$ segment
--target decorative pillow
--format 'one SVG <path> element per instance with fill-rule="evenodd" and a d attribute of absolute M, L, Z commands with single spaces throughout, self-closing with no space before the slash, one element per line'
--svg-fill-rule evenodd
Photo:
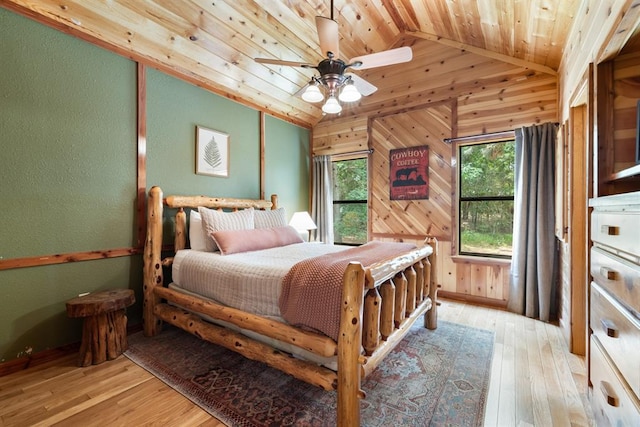
<path fill-rule="evenodd" d="M 283 227 L 266 228 L 262 228 L 250 230 L 230 230 L 213 232 L 212 236 L 220 250 L 222 255 L 266 249 L 276 247 L 284 246 L 296 243 L 302 243 L 303 241 L 298 232 L 292 227 L 287 225 Z"/>
<path fill-rule="evenodd" d="M 227 212 L 210 209 L 203 207 L 197 209 L 201 216 L 203 225 L 203 230 L 207 251 L 216 251 L 218 248 L 211 234 L 217 231 L 230 230 L 254 229 L 254 209 L 252 208 L 231 212 Z"/>
<path fill-rule="evenodd" d="M 192 250 L 203 251 L 207 250 L 204 231 L 203 229 L 201 216 L 198 211 L 190 210 L 189 221 L 189 237 L 190 247 Z"/>
<path fill-rule="evenodd" d="M 255 210 L 254 215 L 255 229 L 265 228 L 282 227 L 287 226 L 286 214 L 285 209 L 283 207 L 273 210 Z"/>

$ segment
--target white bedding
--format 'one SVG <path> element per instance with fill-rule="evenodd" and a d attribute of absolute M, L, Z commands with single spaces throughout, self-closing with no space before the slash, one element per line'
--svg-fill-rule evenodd
<path fill-rule="evenodd" d="M 282 279 L 294 264 L 304 259 L 344 250 L 349 247 L 306 242 L 257 251 L 226 255 L 222 255 L 218 252 L 205 252 L 186 249 L 177 252 L 173 263 L 172 280 L 174 286 L 216 301 L 222 304 L 259 315 L 280 317 L 278 305 Z"/>

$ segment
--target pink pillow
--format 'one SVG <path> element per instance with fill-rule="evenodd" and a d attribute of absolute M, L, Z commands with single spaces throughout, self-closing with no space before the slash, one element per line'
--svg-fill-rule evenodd
<path fill-rule="evenodd" d="M 266 249 L 276 247 L 284 246 L 296 243 L 302 243 L 303 240 L 297 230 L 290 226 L 254 229 L 216 231 L 210 234 L 219 248 L 222 255 Z"/>

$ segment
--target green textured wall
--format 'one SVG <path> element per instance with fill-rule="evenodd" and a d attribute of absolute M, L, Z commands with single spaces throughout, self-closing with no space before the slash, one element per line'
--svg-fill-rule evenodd
<path fill-rule="evenodd" d="M 132 247 L 135 243 L 136 161 L 136 63 L 0 8 L 0 211 L 0 259 L 42 256 L 60 253 Z M 161 185 L 165 193 L 192 194 L 237 197 L 255 197 L 259 195 L 260 113 L 187 83 L 147 68 L 147 185 Z M 130 288 L 136 291 L 137 304 L 128 310 L 130 322 L 140 323 L 141 311 L 142 265 L 141 256 L 125 257 L 0 271 L 0 362 L 22 356 L 29 349 L 34 352 L 80 341 L 81 320 L 66 318 L 65 301 L 81 293 L 116 288 Z M 266 194 L 278 193 L 290 216 L 296 210 L 308 209 L 308 130 L 268 116 L 266 122 Z M 230 134 L 230 176 L 225 178 L 195 175 L 195 128 L 197 124 Z"/>
<path fill-rule="evenodd" d="M 259 112 L 152 69 L 147 69 L 147 188 L 158 184 L 163 190 L 164 194 L 200 194 L 230 197 L 254 198 L 259 196 Z M 229 177 L 215 177 L 195 174 L 196 125 L 202 126 L 228 134 L 230 149 Z"/>
<path fill-rule="evenodd" d="M 6 11 L 0 8 L 0 143 L 0 258 L 31 257 L 58 253 L 131 247 L 134 236 L 134 203 L 136 195 L 136 80 L 135 63 Z M 79 293 L 115 287 L 130 287 L 132 272 L 138 269 L 138 257 L 0 271 L 0 360 L 11 359 L 29 347 L 37 351 L 79 340 L 80 322 L 66 318 L 65 301 Z"/>
<path fill-rule="evenodd" d="M 267 115 L 265 121 L 265 198 L 274 193 L 278 195 L 278 204 L 286 210 L 289 220 L 295 211 L 310 211 L 309 200 L 309 191 L 310 149 L 309 145 L 310 135 L 308 130 L 290 124 L 274 117 Z"/>

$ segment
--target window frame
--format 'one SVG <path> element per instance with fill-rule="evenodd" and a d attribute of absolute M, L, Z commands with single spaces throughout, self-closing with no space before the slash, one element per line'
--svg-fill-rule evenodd
<path fill-rule="evenodd" d="M 456 165 L 457 170 L 455 175 L 456 181 L 455 220 L 455 249 L 452 255 L 462 258 L 472 258 L 505 260 L 510 262 L 513 255 L 506 255 L 489 253 L 462 251 L 462 235 L 461 218 L 461 206 L 464 201 L 512 201 L 515 205 L 515 187 L 514 187 L 512 196 L 503 196 L 461 197 L 462 191 L 462 181 L 461 177 L 462 171 L 462 161 L 461 150 L 465 147 L 477 145 L 483 145 L 510 142 L 515 143 L 515 132 L 508 132 L 498 135 L 482 135 L 466 138 L 461 138 L 455 142 L 454 154 L 457 158 Z"/>
<path fill-rule="evenodd" d="M 335 163 L 348 161 L 363 160 L 365 161 L 365 168 L 367 176 L 366 183 L 366 199 L 335 200 L 332 190 L 332 210 L 337 205 L 360 204 L 365 206 L 367 227 L 366 228 L 366 235 L 365 242 L 361 243 L 349 242 L 343 242 L 335 241 L 337 235 L 335 227 L 336 222 L 334 217 L 333 223 L 332 225 L 334 234 L 334 244 L 348 246 L 359 246 L 367 242 L 369 238 L 369 217 L 368 206 L 370 193 L 369 184 L 369 176 L 370 170 L 369 165 L 370 161 L 369 157 L 365 155 L 343 156 L 336 155 L 331 157 L 332 167 L 332 187 L 335 187 L 335 180 L 333 164 Z"/>

